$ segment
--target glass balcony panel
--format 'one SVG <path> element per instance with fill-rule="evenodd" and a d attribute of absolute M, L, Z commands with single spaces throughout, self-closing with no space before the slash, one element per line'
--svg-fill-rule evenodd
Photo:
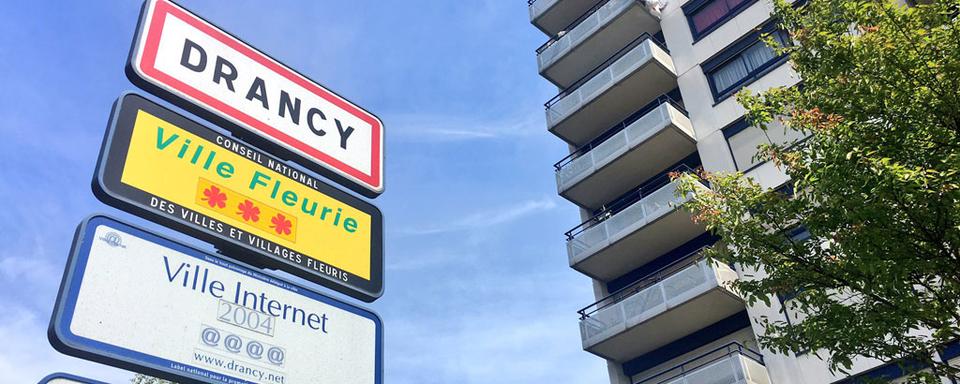
<path fill-rule="evenodd" d="M 675 196 L 677 189 L 677 182 L 671 182 L 668 184 L 642 199 L 639 204 L 643 206 L 643 210 L 647 215 L 647 221 L 651 221 L 672 210 L 688 200 L 688 196 Z"/>
<path fill-rule="evenodd" d="M 570 185 L 574 180 L 578 180 L 585 176 L 595 169 L 595 164 L 593 150 L 576 158 L 562 167 L 557 173 L 557 183 L 562 186 Z"/>
<path fill-rule="evenodd" d="M 710 278 L 717 276 L 706 260 L 700 260 L 674 273 L 661 281 L 643 288 L 616 303 L 587 314 L 581 321 L 581 333 L 586 343 L 590 344 L 604 340 L 626 329 L 656 316 L 691 299 L 716 286 L 716 281 Z"/>
<path fill-rule="evenodd" d="M 770 384 L 769 375 L 763 363 L 757 359 L 762 359 L 759 353 L 748 349 L 737 343 L 732 343 L 697 357 L 677 366 L 633 382 L 637 384 L 664 384 L 668 383 L 683 384 Z M 717 353 L 725 354 L 717 357 Z"/>
<path fill-rule="evenodd" d="M 634 203 L 603 222 L 602 225 L 606 225 L 608 237 L 614 237 L 628 230 L 632 232 L 647 223 L 647 215 L 645 211 L 644 204 L 640 204 Z"/>
<path fill-rule="evenodd" d="M 637 68 L 644 64 L 651 56 L 651 48 L 649 43 L 644 43 L 635 48 L 616 61 L 610 66 L 609 71 L 612 78 L 621 78 L 625 75 L 632 72 Z"/>
<path fill-rule="evenodd" d="M 693 132 L 688 119 L 668 98 L 658 98 L 652 108 L 644 107 L 646 111 L 637 117 L 632 117 L 610 129 L 619 131 L 603 134 L 604 140 L 580 148 L 573 154 L 557 163 L 556 179 L 559 193 L 563 196 L 584 206 L 591 206 L 610 199 L 609 195 L 617 194 L 633 185 L 652 176 L 652 172 L 661 170 L 660 165 L 672 163 L 683 156 L 663 156 L 663 146 L 673 146 L 680 155 L 696 149 Z M 612 191 L 602 191 L 592 188 L 598 185 L 608 186 Z M 637 162 L 635 166 L 629 165 L 626 159 L 631 163 Z"/>
<path fill-rule="evenodd" d="M 610 137 L 578 157 L 562 166 L 558 172 L 558 183 L 562 190 L 589 173 L 599 168 L 618 156 L 631 149 L 651 136 L 668 124 L 668 115 L 665 111 L 670 107 L 665 103 L 649 112 L 629 125 L 620 132 Z"/>
<path fill-rule="evenodd" d="M 601 340 L 609 337 L 625 328 L 625 318 L 623 314 L 623 308 L 618 305 L 604 308 L 585 319 L 581 320 L 581 333 L 585 340 Z"/>
<path fill-rule="evenodd" d="M 657 313 L 664 311 L 666 309 L 665 304 L 664 291 L 656 283 L 655 285 L 641 291 L 623 300 L 622 304 L 625 317 L 635 322 L 639 322 L 652 317 Z"/>
<path fill-rule="evenodd" d="M 582 21 L 576 26 L 562 37 L 561 40 L 566 39 L 569 46 L 573 42 L 578 42 L 593 32 L 593 31 L 600 23 L 600 17 L 588 17 Z M 595 15 L 599 15 L 598 11 Z"/>
<path fill-rule="evenodd" d="M 558 0 L 538 0 L 529 6 L 530 18 L 531 20 L 535 19 L 540 15 L 546 10 L 553 6 Z"/>
<path fill-rule="evenodd" d="M 549 126 L 553 126 L 590 101 L 603 90 L 609 89 L 612 85 L 620 81 L 635 69 L 647 63 L 652 57 L 652 41 L 647 38 L 611 64 L 575 89 L 559 98 L 556 102 L 552 102 L 546 110 L 546 116 Z"/>
<path fill-rule="evenodd" d="M 553 121 L 559 121 L 568 114 L 581 105 L 581 92 L 578 90 L 564 97 L 546 111 L 548 120 Z"/>
<path fill-rule="evenodd" d="M 602 71 L 579 87 L 578 91 L 581 95 L 582 99 L 588 100 L 593 98 L 610 84 L 613 77 L 611 71 Z"/>
<path fill-rule="evenodd" d="M 623 9 L 627 8 L 630 4 L 637 0 L 610 0 L 608 3 L 599 10 L 598 9 L 599 18 L 603 20 L 609 19 L 611 15 L 615 15 L 620 13 Z"/>
<path fill-rule="evenodd" d="M 705 261 L 701 261 L 696 264 L 684 269 L 665 279 L 661 283 L 668 301 L 668 305 L 673 306 L 677 305 L 701 293 L 711 285 L 717 282 L 713 279 L 708 280 L 708 272 L 711 278 L 715 276 L 712 269 L 706 267 Z"/>
<path fill-rule="evenodd" d="M 613 156 L 623 154 L 628 148 L 627 132 L 621 132 L 604 141 L 587 153 L 592 155 L 591 156 L 593 164 L 603 164 L 610 160 Z"/>
<path fill-rule="evenodd" d="M 568 251 L 572 260 L 579 260 L 578 255 L 599 245 L 609 243 L 622 234 L 632 232 L 644 226 L 657 218 L 674 209 L 687 200 L 689 196 L 675 197 L 677 185 L 675 180 L 664 186 L 601 222 L 575 235 L 568 242 Z"/>
<path fill-rule="evenodd" d="M 663 103 L 658 107 L 645 115 L 624 129 L 628 142 L 633 143 L 642 142 L 657 132 L 667 124 L 670 116 L 668 112 L 671 108 L 669 103 Z"/>
<path fill-rule="evenodd" d="M 587 229 L 580 233 L 573 239 L 568 241 L 568 251 L 572 257 L 576 258 L 576 256 L 598 245 L 608 238 L 605 225 L 600 224 Z"/>
<path fill-rule="evenodd" d="M 545 63 L 549 63 L 554 61 L 558 58 L 560 54 L 564 52 L 568 49 L 570 44 L 570 40 L 562 39 L 554 42 L 538 55 L 538 64 L 541 69 L 548 64 Z"/>
<path fill-rule="evenodd" d="M 582 20 L 561 36 L 553 38 L 552 40 L 547 42 L 547 47 L 542 50 L 538 55 L 539 68 L 543 69 L 553 64 L 559 58 L 565 55 L 574 47 L 578 46 L 601 28 L 607 25 L 613 17 L 615 17 L 621 13 L 636 0 L 609 0 L 606 4 Z"/>
<path fill-rule="evenodd" d="M 737 384 L 743 382 L 743 373 L 738 360 L 739 354 L 734 354 L 723 359 L 696 369 L 691 372 L 686 374 L 684 378 L 686 384 Z"/>

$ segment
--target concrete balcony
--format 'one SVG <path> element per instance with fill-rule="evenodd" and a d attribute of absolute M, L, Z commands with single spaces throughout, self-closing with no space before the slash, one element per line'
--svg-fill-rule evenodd
<path fill-rule="evenodd" d="M 555 165 L 558 190 L 560 195 L 580 206 L 592 210 L 622 194 L 630 188 L 650 178 L 669 166 L 678 162 L 696 150 L 694 131 L 685 111 L 666 96 L 662 96 L 649 106 L 645 107 L 623 122 L 614 127 L 601 137 L 602 141 L 595 140 L 587 146 L 579 149 Z"/>
<path fill-rule="evenodd" d="M 601 0 L 528 0 L 528 7 L 531 23 L 546 34 L 551 36 L 555 35 L 573 22 L 580 16 L 593 7 Z"/>
<path fill-rule="evenodd" d="M 730 283 L 737 278 L 737 274 L 727 265 L 701 259 L 695 260 L 672 274 L 650 280 L 643 280 L 614 294 L 616 300 L 601 301 L 581 311 L 580 329 L 584 349 L 603 358 L 621 363 L 674 341 L 743 310 L 746 304 L 729 288 Z"/>
<path fill-rule="evenodd" d="M 630 40 L 645 33 L 654 34 L 660 30 L 660 18 L 659 11 L 651 11 L 642 0 L 604 0 L 592 8 L 537 49 L 538 66 L 540 74 L 561 88 L 569 87 L 588 71 L 596 67 L 619 50 Z"/>
<path fill-rule="evenodd" d="M 609 281 L 639 267 L 668 251 L 676 248 L 704 232 L 705 226 L 692 222 L 690 214 L 679 207 L 691 197 L 690 195 L 676 196 L 676 182 L 671 181 L 657 188 L 643 188 L 627 196 L 632 198 L 627 207 L 617 211 L 609 210 L 601 212 L 593 218 L 566 233 L 569 262 L 572 268 L 597 280 Z M 615 202 L 610 206 L 626 204 Z"/>
<path fill-rule="evenodd" d="M 636 108 L 677 87 L 677 77 L 672 60 L 667 51 L 648 35 L 643 35 L 633 41 L 586 75 L 546 103 L 546 117 L 548 128 L 554 134 L 571 144 L 578 147 L 592 140 L 609 127 L 629 116 Z"/>
<path fill-rule="evenodd" d="M 632 381 L 636 384 L 770 384 L 770 378 L 761 354 L 734 342 L 689 360 L 676 366 L 643 379 Z"/>

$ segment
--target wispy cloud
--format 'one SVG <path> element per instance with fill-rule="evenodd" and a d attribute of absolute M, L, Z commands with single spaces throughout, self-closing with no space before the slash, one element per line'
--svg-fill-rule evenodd
<path fill-rule="evenodd" d="M 390 126 L 387 131 L 402 140 L 415 141 L 451 141 L 495 139 L 526 137 L 536 137 L 544 135 L 544 113 L 534 107 L 534 111 L 527 111 L 506 117 L 460 116 L 420 114 L 394 115 L 389 115 Z"/>
<path fill-rule="evenodd" d="M 448 221 L 438 220 L 444 224 L 407 228 L 401 231 L 402 235 L 412 236 L 423 235 L 429 235 L 484 228 L 511 222 L 536 213 L 550 210 L 556 207 L 556 200 L 552 198 L 542 198 L 534 200 L 529 200 L 503 207 L 474 212 L 461 218 Z"/>

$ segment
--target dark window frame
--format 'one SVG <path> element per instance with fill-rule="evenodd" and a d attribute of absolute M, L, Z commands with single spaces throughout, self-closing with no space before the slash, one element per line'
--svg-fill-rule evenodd
<path fill-rule="evenodd" d="M 687 20 L 688 26 L 690 29 L 693 40 L 693 44 L 695 44 L 726 23 L 738 15 L 757 2 L 757 0 L 747 0 L 733 7 L 721 18 L 699 31 L 697 29 L 694 23 L 693 18 L 697 13 L 716 1 L 728 1 L 726 0 L 695 0 L 684 4 L 681 8 Z"/>
<path fill-rule="evenodd" d="M 753 126 L 746 118 L 746 116 L 741 116 L 721 129 L 728 151 L 730 154 L 736 170 L 745 173 L 750 172 L 766 162 L 760 162 L 750 165 L 744 169 L 737 161 L 737 157 L 732 148 L 729 141 L 730 138 L 747 129 Z"/>
<path fill-rule="evenodd" d="M 755 68 L 743 78 L 722 90 L 717 89 L 712 73 L 734 60 L 740 58 L 742 53 L 758 44 L 764 44 L 760 39 L 762 35 L 775 33 L 779 35 L 782 43 L 787 44 L 791 43 L 786 32 L 779 29 L 774 21 L 769 21 L 743 36 L 701 64 L 701 68 L 707 80 L 716 105 L 733 95 L 744 87 L 761 78 L 787 61 L 789 55 L 783 54 L 774 56 L 774 58 Z"/>

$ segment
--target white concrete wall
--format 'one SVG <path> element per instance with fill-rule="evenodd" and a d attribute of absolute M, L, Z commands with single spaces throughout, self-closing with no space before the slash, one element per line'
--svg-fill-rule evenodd
<path fill-rule="evenodd" d="M 729 97 L 717 103 L 713 99 L 707 79 L 701 68 L 700 64 L 767 21 L 773 8 L 769 0 L 759 0 L 725 23 L 695 43 L 685 15 L 681 8 L 685 1 L 673 1 L 666 7 L 661 23 L 678 75 L 678 84 L 695 130 L 700 155 L 707 172 L 736 172 L 735 163 L 720 129 L 741 117 L 746 110 L 736 102 L 735 97 Z M 775 86 L 795 84 L 799 79 L 788 63 L 778 67 L 745 87 L 756 92 Z M 775 178 L 786 179 L 782 174 Z"/>

